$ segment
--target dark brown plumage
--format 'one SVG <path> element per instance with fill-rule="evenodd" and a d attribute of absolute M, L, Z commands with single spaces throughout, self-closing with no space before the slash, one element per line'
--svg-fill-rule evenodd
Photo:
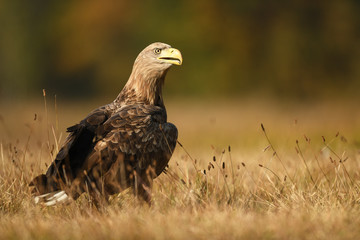
<path fill-rule="evenodd" d="M 67 128 L 69 134 L 64 144 L 45 174 L 38 175 L 29 185 L 34 186 L 33 192 L 37 195 L 35 201 L 44 201 L 46 205 L 52 205 L 69 197 L 76 199 L 84 192 L 89 192 L 95 202 L 107 200 L 109 195 L 118 193 L 129 187 L 134 187 L 134 192 L 146 201 L 150 202 L 151 197 L 150 192 L 153 179 L 159 175 L 167 165 L 176 144 L 177 136 L 177 128 L 172 124 L 167 122 L 167 116 L 162 97 L 162 87 L 167 71 L 173 64 L 181 66 L 182 60 L 181 52 L 163 43 L 153 43 L 144 49 L 136 58 L 133 69 L 128 81 L 116 99 L 111 103 L 94 110 L 78 124 Z"/>

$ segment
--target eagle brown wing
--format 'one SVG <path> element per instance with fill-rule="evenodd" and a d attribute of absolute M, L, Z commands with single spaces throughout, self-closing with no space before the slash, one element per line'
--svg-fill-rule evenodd
<path fill-rule="evenodd" d="M 111 113 L 107 104 L 93 111 L 78 124 L 70 127 L 66 130 L 69 134 L 60 150 L 59 151 L 55 159 L 49 167 L 46 173 L 38 176 L 31 181 L 30 186 L 35 186 L 33 192 L 37 192 L 40 194 L 51 192 L 62 189 L 68 184 L 77 176 L 89 154 L 91 153 L 95 145 L 94 138 L 97 130 L 109 117 Z"/>
<path fill-rule="evenodd" d="M 145 181 L 150 166 L 154 171 L 155 175 L 150 177 L 153 178 L 159 175 L 167 165 L 170 158 L 175 147 L 178 134 L 177 129 L 173 124 L 166 122 L 166 110 L 160 107 L 148 105 L 130 105 L 123 107 L 104 123 L 98 130 L 96 138 L 96 144 L 92 153 L 91 153 L 83 167 L 84 173 L 79 175 L 76 180 L 72 190 L 72 195 L 75 196 L 86 190 L 88 186 L 104 195 L 113 194 L 119 192 L 128 187 L 134 185 L 134 171 Z"/>

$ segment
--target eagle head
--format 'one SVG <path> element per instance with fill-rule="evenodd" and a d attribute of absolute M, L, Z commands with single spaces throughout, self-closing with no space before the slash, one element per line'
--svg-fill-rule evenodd
<path fill-rule="evenodd" d="M 155 71 L 164 71 L 173 65 L 181 65 L 183 60 L 181 53 L 178 49 L 173 48 L 169 45 L 164 43 L 157 42 L 151 44 L 144 49 L 138 56 L 135 61 L 134 66 L 141 65 L 143 72 L 147 69 Z"/>
<path fill-rule="evenodd" d="M 144 102 L 151 104 L 162 105 L 162 100 L 161 91 L 167 71 L 172 65 L 181 65 L 183 61 L 181 53 L 178 49 L 173 48 L 169 45 L 164 43 L 156 42 L 151 44 L 141 51 L 134 62 L 133 69 L 128 81 L 123 90 L 118 97 L 119 102 L 125 101 L 128 104 L 135 101 Z"/>

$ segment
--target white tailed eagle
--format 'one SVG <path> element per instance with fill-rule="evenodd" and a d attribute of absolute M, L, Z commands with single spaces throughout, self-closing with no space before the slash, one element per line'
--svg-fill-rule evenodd
<path fill-rule="evenodd" d="M 132 72 L 125 86 L 114 101 L 93 111 L 79 123 L 66 129 L 69 134 L 64 144 L 45 174 L 41 174 L 33 179 L 29 185 L 34 187 L 32 191 L 35 195 L 35 203 L 40 201 L 49 206 L 65 200 L 69 198 L 76 199 L 84 192 L 88 192 L 94 203 L 107 202 L 109 195 L 118 193 L 129 187 L 133 187 L 135 194 L 150 203 L 151 195 L 152 180 L 163 172 L 168 163 L 176 145 L 178 133 L 176 127 L 171 123 L 167 123 L 167 115 L 162 96 L 162 89 L 167 71 L 173 65 L 182 65 L 182 57 L 180 51 L 164 43 L 153 43 L 144 49 L 137 57 L 133 66 Z"/>

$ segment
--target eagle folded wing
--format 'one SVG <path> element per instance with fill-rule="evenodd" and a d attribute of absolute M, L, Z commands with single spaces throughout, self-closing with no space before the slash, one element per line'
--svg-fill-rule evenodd
<path fill-rule="evenodd" d="M 33 191 L 41 194 L 61 189 L 61 185 L 64 185 L 68 182 L 73 180 L 82 169 L 87 157 L 92 150 L 96 143 L 93 140 L 97 129 L 109 118 L 109 112 L 106 106 L 103 106 L 93 111 L 78 124 L 71 126 L 66 131 L 70 133 L 58 153 L 55 159 L 49 167 L 46 173 L 34 178 L 30 184 L 32 186 L 37 186 Z"/>
<path fill-rule="evenodd" d="M 102 132 L 98 133 L 103 136 L 101 140 L 99 140 L 95 147 L 95 151 L 102 151 L 106 150 L 111 155 L 115 155 L 123 153 L 129 155 L 137 156 L 136 161 L 139 166 L 147 166 L 152 158 L 158 158 L 158 160 L 168 161 L 175 147 L 178 133 L 176 127 L 172 124 L 166 122 L 166 113 L 160 108 L 155 106 L 139 105 L 131 105 L 124 107 L 105 122 L 102 127 Z"/>
<path fill-rule="evenodd" d="M 172 124 L 166 122 L 166 112 L 161 108 L 155 106 L 141 105 L 131 105 L 123 107 L 104 123 L 98 130 L 94 148 L 82 166 L 82 170 L 72 185 L 71 195 L 76 196 L 85 190 L 81 182 L 87 182 L 92 189 L 105 194 L 113 194 L 135 184 L 134 180 L 134 171 L 142 179 L 141 182 L 146 182 L 149 177 L 154 178 L 160 174 L 166 167 L 170 159 L 175 147 L 178 133 L 176 127 Z"/>

